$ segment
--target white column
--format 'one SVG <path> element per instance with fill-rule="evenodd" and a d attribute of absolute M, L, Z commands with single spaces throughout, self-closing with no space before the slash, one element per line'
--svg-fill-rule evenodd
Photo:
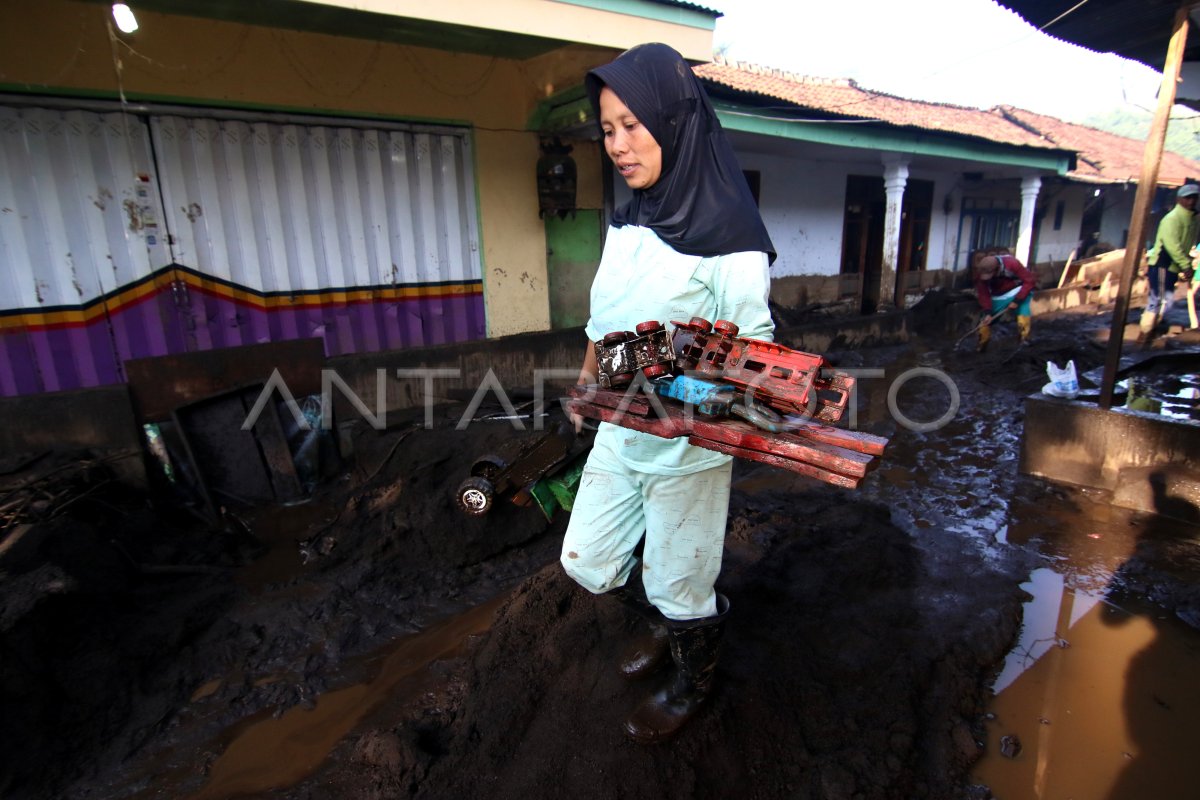
<path fill-rule="evenodd" d="M 1019 226 L 1019 232 L 1015 255 L 1024 265 L 1031 266 L 1030 261 L 1036 203 L 1041 184 L 1041 178 L 1035 175 L 1023 177 L 1021 184 L 1021 206 Z"/>
<path fill-rule="evenodd" d="M 898 156 L 885 156 L 883 160 L 886 203 L 882 264 L 880 279 L 878 308 L 882 310 L 894 308 L 898 299 L 897 272 L 902 216 L 902 207 L 904 192 L 907 183 L 909 158 Z"/>

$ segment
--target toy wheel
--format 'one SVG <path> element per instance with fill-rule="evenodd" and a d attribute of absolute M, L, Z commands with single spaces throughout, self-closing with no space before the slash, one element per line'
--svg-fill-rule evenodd
<path fill-rule="evenodd" d="M 623 331 L 617 331 L 606 334 L 601 341 L 602 346 L 607 347 L 622 343 L 629 338 L 627 332 Z"/>
<path fill-rule="evenodd" d="M 636 333 L 640 336 L 663 330 L 663 325 L 657 321 L 652 320 L 638 324 L 635 328 Z"/>
<path fill-rule="evenodd" d="M 492 454 L 486 454 L 477 459 L 472 465 L 470 475 L 475 476 L 482 477 L 492 481 L 508 466 L 500 456 Z"/>
<path fill-rule="evenodd" d="M 642 371 L 645 377 L 651 380 L 668 374 L 668 370 L 666 366 L 662 364 L 656 364 L 645 367 Z"/>
<path fill-rule="evenodd" d="M 713 331 L 713 326 L 707 319 L 700 317 L 692 317 L 689 323 L 689 325 L 700 330 L 702 332 L 707 333 Z"/>
<path fill-rule="evenodd" d="M 635 377 L 635 373 L 631 372 L 627 372 L 611 376 L 609 380 L 611 388 L 625 388 L 631 384 Z"/>
<path fill-rule="evenodd" d="M 719 334 L 731 337 L 736 337 L 739 330 L 739 326 L 727 320 L 718 320 L 712 328 Z"/>
<path fill-rule="evenodd" d="M 457 501 L 461 510 L 472 516 L 482 516 L 489 511 L 493 503 L 493 485 L 485 478 L 478 476 L 473 476 L 465 480 L 459 487 L 457 494 Z"/>

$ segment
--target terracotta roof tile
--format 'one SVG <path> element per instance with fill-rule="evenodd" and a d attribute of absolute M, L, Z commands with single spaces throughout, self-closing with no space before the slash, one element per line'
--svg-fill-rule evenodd
<path fill-rule="evenodd" d="M 797 107 L 849 119 L 876 120 L 891 125 L 963 135 L 1011 145 L 1057 149 L 1077 152 L 1077 166 L 1067 177 L 1095 183 L 1121 183 L 1138 181 L 1145 143 L 1010 106 L 986 110 L 901 98 L 864 89 L 851 80 L 807 77 L 755 65 L 716 62 L 693 67 L 699 78 L 738 91 L 781 100 Z M 1200 178 L 1200 163 L 1171 152 L 1164 152 L 1157 183 L 1178 187 L 1188 178 Z"/>
<path fill-rule="evenodd" d="M 1066 149 L 998 115 L 984 110 L 937 103 L 911 100 L 862 89 L 853 81 L 842 79 L 831 80 L 803 77 L 767 68 L 719 63 L 697 65 L 693 70 L 702 79 L 739 91 L 776 98 L 801 107 L 853 119 L 878 120 L 887 124 L 968 136 L 1011 145 L 1055 149 Z"/>
<path fill-rule="evenodd" d="M 1070 177 L 1107 183 L 1122 182 L 1137 182 L 1141 172 L 1145 142 L 1077 124 L 1065 122 L 1056 118 L 1009 106 L 1000 106 L 995 111 L 1018 123 L 1036 130 L 1065 149 L 1074 150 L 1079 154 L 1077 170 L 1069 173 Z M 1200 163 L 1169 151 L 1164 151 L 1158 174 L 1157 183 L 1173 186 L 1181 185 L 1188 178 L 1200 178 Z"/>

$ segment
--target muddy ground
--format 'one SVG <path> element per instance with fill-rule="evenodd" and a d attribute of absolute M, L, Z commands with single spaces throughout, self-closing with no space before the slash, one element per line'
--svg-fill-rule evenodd
<path fill-rule="evenodd" d="M 469 518 L 455 509 L 452 494 L 474 458 L 519 435 L 506 421 L 479 421 L 457 431 L 463 404 L 439 405 L 430 430 L 419 415 L 391 418 L 388 430 L 356 429 L 354 460 L 338 466 L 306 505 L 276 509 L 242 509 L 218 531 L 175 507 L 105 482 L 106 464 L 83 457 L 53 465 L 43 460 L 4 476 L 9 488 L 54 469 L 74 480 L 19 528 L 6 528 L 0 559 L 0 795 L 9 798 L 540 798 L 954 798 L 990 796 L 967 777 L 984 744 L 988 687 L 1019 630 L 1023 581 L 1038 558 L 1030 549 L 1003 544 L 1007 516 L 1015 505 L 1074 502 L 1070 490 L 1017 475 L 1023 398 L 1046 383 L 1045 361 L 1074 359 L 1080 372 L 1102 365 L 1107 316 L 1092 308 L 1036 319 L 1034 344 L 1018 350 L 1010 324 L 982 357 L 941 326 L 947 298 L 934 295 L 914 313 L 910 343 L 828 354 L 837 366 L 882 369 L 885 377 L 862 381 L 857 427 L 892 439 L 882 464 L 857 491 L 840 490 L 779 470 L 737 462 L 721 589 L 733 605 L 717 692 L 708 711 L 671 744 L 646 747 L 624 741 L 619 724 L 654 683 L 626 684 L 612 668 L 634 623 L 619 606 L 575 588 L 556 565 L 566 514 L 548 523 L 537 510 L 500 502 L 486 518 Z M 913 365 L 942 369 L 960 394 L 958 412 L 940 429 L 918 434 L 896 423 L 886 398 L 891 379 Z M 1187 618 L 1196 582 L 1174 545 L 1128 564 L 1131 588 Z M 933 421 L 949 408 L 950 392 L 933 378 L 906 383 L 895 403 L 913 421 Z M 1183 559 L 1200 566 L 1193 544 Z"/>

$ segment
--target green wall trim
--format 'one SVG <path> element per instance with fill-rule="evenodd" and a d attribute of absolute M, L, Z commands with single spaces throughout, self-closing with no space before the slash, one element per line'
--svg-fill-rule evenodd
<path fill-rule="evenodd" d="M 589 99 L 584 97 L 565 104 L 559 105 L 548 109 L 545 114 L 535 121 L 532 117 L 529 130 L 535 130 L 542 133 L 552 133 L 578 127 L 594 117 Z"/>
<path fill-rule="evenodd" d="M 553 118 L 559 128 L 564 127 L 562 120 L 564 116 L 570 116 L 581 102 L 587 110 L 588 104 L 585 87 L 581 84 L 558 92 L 538 103 L 529 117 L 526 124 L 526 130 L 544 132 L 551 130 L 548 126 L 548 120 Z"/>
<path fill-rule="evenodd" d="M 1052 171 L 1059 175 L 1065 175 L 1071 164 L 1071 154 L 1065 151 L 1014 146 L 940 135 L 932 132 L 880 127 L 869 123 L 820 123 L 761 117 L 743 112 L 740 108 L 722 104 L 717 107 L 718 119 L 726 129 L 780 138 L 848 147 L 969 160 Z"/>
<path fill-rule="evenodd" d="M 343 118 L 466 128 L 475 128 L 477 123 L 462 119 L 426 117 L 410 115 L 398 116 L 363 110 L 352 110 L 236 101 L 223 98 L 203 98 L 126 92 L 125 97 L 128 104 L 135 105 L 144 103 L 209 108 L 218 112 L 222 109 Z M 121 101 L 119 93 L 111 90 L 53 87 L 29 84 L 16 84 L 0 83 L 0 93 L 28 96 L 49 96 L 59 98 L 77 98 L 83 100 L 104 100 Z"/>
<path fill-rule="evenodd" d="M 715 30 L 717 12 L 706 13 L 697 9 L 691 9 L 641 0 L 555 0 L 558 2 L 621 14 L 708 30 Z"/>

